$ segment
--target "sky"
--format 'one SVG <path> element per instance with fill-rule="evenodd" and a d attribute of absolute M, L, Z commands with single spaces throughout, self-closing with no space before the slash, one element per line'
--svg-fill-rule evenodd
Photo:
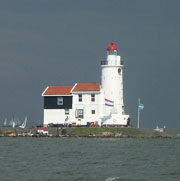
<path fill-rule="evenodd" d="M 140 112 L 140 127 L 147 128 L 154 128 L 157 124 L 161 127 L 165 125 L 168 128 L 180 128 L 180 99 L 179 95 L 180 91 L 180 86 L 179 82 L 180 74 L 179 68 L 180 64 L 180 1 L 176 0 L 110 0 L 93 0 L 89 1 L 79 0 L 15 0 L 0 0 L 0 86 L 0 123 L 2 124 L 7 116 L 9 120 L 13 117 L 18 117 L 22 122 L 27 114 L 28 118 L 28 125 L 35 125 L 43 121 L 43 98 L 41 94 L 47 86 L 73 86 L 76 82 L 83 83 L 100 82 L 101 72 L 100 61 L 106 60 L 106 49 L 112 40 L 118 48 L 118 52 L 121 56 L 124 63 L 124 94 L 125 110 L 131 117 L 131 123 L 135 127 L 137 126 L 138 98 L 140 97 L 141 101 L 144 105 L 144 110 Z"/>

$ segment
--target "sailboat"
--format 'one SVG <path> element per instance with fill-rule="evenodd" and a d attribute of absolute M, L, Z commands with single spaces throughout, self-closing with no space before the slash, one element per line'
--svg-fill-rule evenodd
<path fill-rule="evenodd" d="M 15 128 L 16 124 L 14 120 L 12 123 L 12 128 Z"/>
<path fill-rule="evenodd" d="M 19 126 L 21 124 L 18 118 L 17 119 L 17 126 Z"/>
<path fill-rule="evenodd" d="M 8 120 L 9 119 L 5 118 L 2 126 L 5 127 L 10 127 L 14 128 L 20 126 L 21 122 L 20 124 L 19 118 L 15 117 L 16 118 L 13 117 L 9 123 L 8 125 Z"/>
<path fill-rule="evenodd" d="M 9 124 L 9 127 L 15 128 L 17 124 L 15 120 L 13 119 L 12 118 Z"/>
<path fill-rule="evenodd" d="M 5 118 L 3 125 L 3 127 L 7 127 L 7 118 Z"/>
<path fill-rule="evenodd" d="M 9 126 L 12 127 L 13 125 L 14 120 L 12 118 L 10 122 L 9 121 Z"/>
<path fill-rule="evenodd" d="M 13 123 L 14 121 L 13 125 L 14 123 L 15 127 L 17 127 L 21 124 L 18 118 L 16 118 L 18 117 L 14 118 Z"/>
<path fill-rule="evenodd" d="M 25 128 L 26 126 L 27 121 L 27 117 L 26 115 L 24 122 L 23 121 L 22 125 L 18 126 L 21 128 Z"/>
<path fill-rule="evenodd" d="M 157 125 L 156 128 L 154 130 L 158 132 L 164 132 L 166 128 L 166 126 L 162 127 L 164 128 L 159 128 Z"/>

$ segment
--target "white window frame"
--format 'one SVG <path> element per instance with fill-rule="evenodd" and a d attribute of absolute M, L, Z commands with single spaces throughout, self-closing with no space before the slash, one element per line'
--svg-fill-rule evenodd
<path fill-rule="evenodd" d="M 63 97 L 57 97 L 57 105 L 63 105 Z"/>
<path fill-rule="evenodd" d="M 95 94 L 91 94 L 91 102 L 95 102 Z"/>
<path fill-rule="evenodd" d="M 84 110 L 82 109 L 76 109 L 76 118 L 82 118 L 83 120 L 84 116 Z"/>
<path fill-rule="evenodd" d="M 91 114 L 96 114 L 96 111 L 95 110 L 91 110 Z"/>
<path fill-rule="evenodd" d="M 65 109 L 65 115 L 69 115 L 70 114 L 70 110 L 69 109 Z"/>
<path fill-rule="evenodd" d="M 81 102 L 82 102 L 82 94 L 78 94 L 78 101 Z"/>

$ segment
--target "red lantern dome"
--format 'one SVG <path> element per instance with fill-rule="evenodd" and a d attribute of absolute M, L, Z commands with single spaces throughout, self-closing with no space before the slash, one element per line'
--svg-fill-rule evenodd
<path fill-rule="evenodd" d="M 114 42 L 111 42 L 111 44 L 107 49 L 108 51 L 117 50 L 117 48 L 114 44 Z"/>

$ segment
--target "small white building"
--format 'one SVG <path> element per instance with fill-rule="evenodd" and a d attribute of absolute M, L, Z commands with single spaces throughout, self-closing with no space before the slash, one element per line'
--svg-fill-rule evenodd
<path fill-rule="evenodd" d="M 121 58 L 117 53 L 117 48 L 112 41 L 111 44 L 107 49 L 107 58 L 105 61 L 101 61 L 101 84 L 97 83 L 77 83 L 73 86 L 69 86 L 47 87 L 42 94 L 44 98 L 44 126 L 51 124 L 61 126 L 69 125 L 74 126 L 123 126 L 127 126 L 130 121 L 129 115 L 126 115 L 124 110 L 123 93 L 123 64 Z"/>

